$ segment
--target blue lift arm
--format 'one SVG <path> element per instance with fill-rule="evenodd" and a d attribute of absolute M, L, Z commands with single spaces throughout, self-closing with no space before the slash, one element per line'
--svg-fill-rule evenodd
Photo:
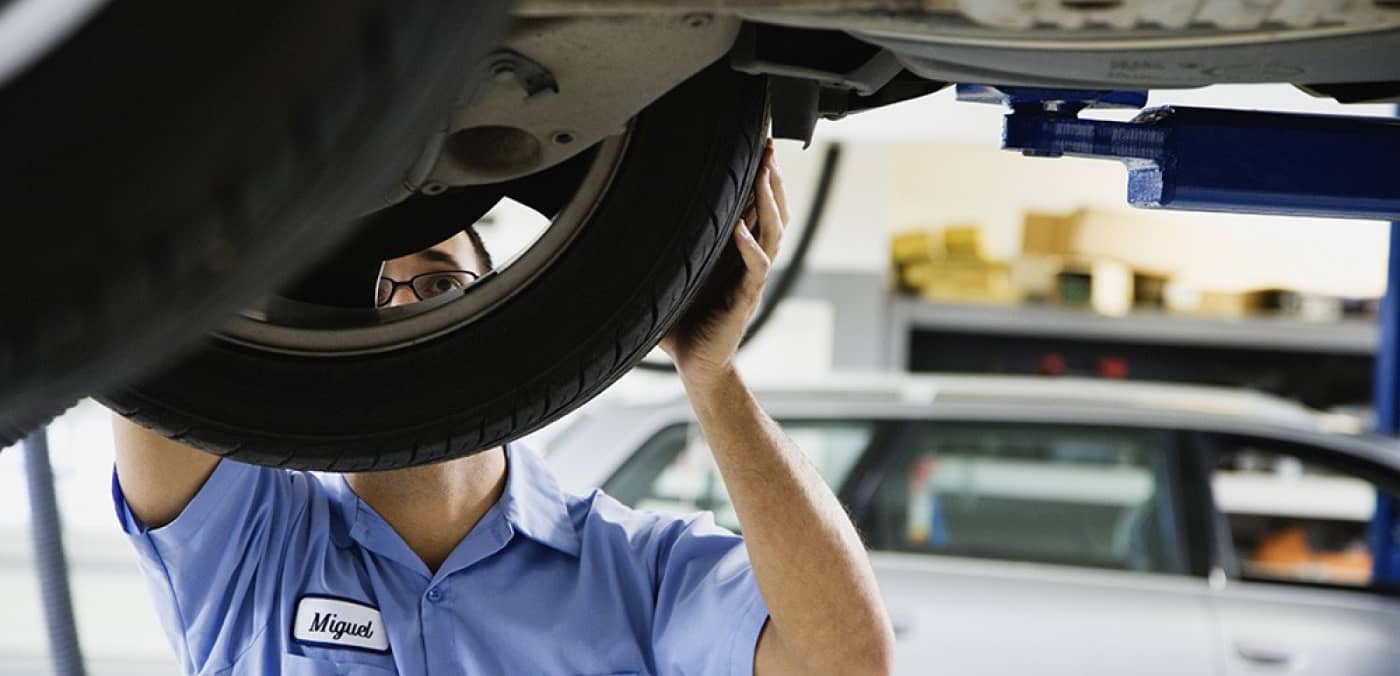
<path fill-rule="evenodd" d="M 1140 107 L 1146 101 L 1146 92 L 1114 92 L 958 85 L 959 100 L 1000 103 L 1011 107 L 1004 121 L 1002 147 L 1039 157 L 1073 156 L 1121 160 L 1128 168 L 1128 201 L 1136 207 L 1400 221 L 1400 182 L 1394 175 L 1395 158 L 1400 156 L 1400 119 L 1262 112 L 1164 106 L 1145 110 L 1129 123 L 1078 118 L 1078 112 L 1089 107 Z"/>

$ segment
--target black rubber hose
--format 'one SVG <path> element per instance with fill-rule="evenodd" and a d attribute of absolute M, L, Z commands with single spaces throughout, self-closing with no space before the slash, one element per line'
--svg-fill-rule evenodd
<path fill-rule="evenodd" d="M 86 672 L 77 634 L 69 584 L 68 569 L 62 541 L 62 529 L 55 495 L 52 469 L 50 464 L 46 428 L 40 428 L 27 436 L 23 443 L 36 571 L 40 587 L 54 673 L 60 676 L 83 676 Z"/>
<path fill-rule="evenodd" d="M 842 144 L 834 142 L 827 145 L 815 190 L 802 231 L 788 264 L 776 273 L 772 282 L 765 291 L 763 303 L 742 338 L 739 347 L 743 347 L 762 330 L 776 309 L 792 290 L 805 264 L 805 260 L 821 224 L 832 184 L 840 162 Z M 636 366 L 645 370 L 665 372 L 674 372 L 675 368 L 671 363 L 642 361 Z"/>

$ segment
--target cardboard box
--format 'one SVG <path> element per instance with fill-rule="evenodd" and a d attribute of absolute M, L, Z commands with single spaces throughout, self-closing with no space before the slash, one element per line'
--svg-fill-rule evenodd
<path fill-rule="evenodd" d="M 1022 253 L 1029 255 L 1071 256 L 1078 252 L 1078 241 L 1081 230 L 1081 223 L 1086 211 L 1082 208 L 1066 214 L 1032 211 L 1027 211 L 1023 218 Z"/>
<path fill-rule="evenodd" d="M 946 257 L 952 259 L 985 260 L 982 244 L 980 227 L 975 225 L 946 226 L 942 231 L 943 239 L 943 249 Z"/>
<path fill-rule="evenodd" d="M 918 282 L 916 287 L 923 298 L 938 302 L 972 302 L 1013 303 L 1020 302 L 1022 295 L 1012 284 L 1009 264 L 1001 262 L 945 260 L 920 267 L 910 273 L 911 278 Z"/>
<path fill-rule="evenodd" d="M 909 264 L 926 263 L 942 256 L 942 238 L 931 231 L 920 230 L 894 234 L 891 241 L 891 259 L 896 267 Z"/>
<path fill-rule="evenodd" d="M 925 262 L 902 265 L 897 268 L 897 285 L 901 290 L 917 291 L 934 276 L 936 267 L 934 263 Z"/>
<path fill-rule="evenodd" d="M 1234 291 L 1201 291 L 1197 297 L 1197 301 L 1193 310 L 1194 314 L 1225 317 L 1240 317 L 1250 313 L 1251 305 L 1250 293 Z"/>
<path fill-rule="evenodd" d="M 1052 256 L 1023 256 L 1011 262 L 1011 274 L 1013 286 L 1022 292 L 1028 300 L 1043 302 L 1052 302 L 1058 296 L 1057 277 L 1063 266 L 1063 258 Z"/>
<path fill-rule="evenodd" d="M 1165 298 L 1166 288 L 1170 280 L 1169 276 L 1163 274 L 1148 272 L 1138 269 L 1133 269 L 1133 304 L 1136 308 L 1160 310 L 1166 307 Z"/>
<path fill-rule="evenodd" d="M 908 264 L 921 263 L 947 258 L 985 260 L 981 236 L 980 226 L 973 224 L 955 224 L 938 229 L 920 230 L 898 233 L 893 236 L 891 242 L 891 259 L 896 266 Z"/>

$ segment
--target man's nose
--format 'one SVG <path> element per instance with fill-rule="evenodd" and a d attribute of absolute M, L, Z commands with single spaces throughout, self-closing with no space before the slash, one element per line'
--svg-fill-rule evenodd
<path fill-rule="evenodd" d="M 412 303 L 417 302 L 417 298 L 410 287 L 404 286 L 399 286 L 394 292 L 387 307 L 395 307 Z"/>

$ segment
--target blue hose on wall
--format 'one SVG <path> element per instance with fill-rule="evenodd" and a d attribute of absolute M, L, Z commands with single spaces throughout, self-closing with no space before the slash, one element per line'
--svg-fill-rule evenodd
<path fill-rule="evenodd" d="M 25 438 L 23 443 L 36 571 L 39 581 L 54 673 L 60 676 L 82 676 L 86 673 L 78 639 L 72 606 L 67 564 L 62 541 L 62 529 L 55 495 L 52 469 L 50 464 L 46 429 L 41 428 Z"/>

